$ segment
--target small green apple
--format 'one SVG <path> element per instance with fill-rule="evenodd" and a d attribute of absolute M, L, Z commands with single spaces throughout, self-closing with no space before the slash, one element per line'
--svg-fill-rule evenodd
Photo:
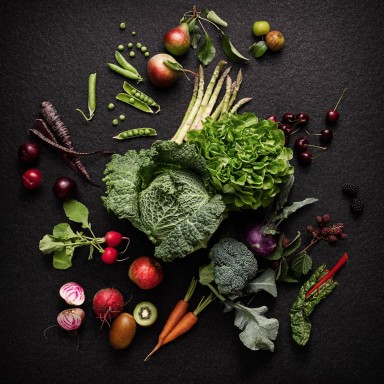
<path fill-rule="evenodd" d="M 255 36 L 259 36 L 266 35 L 270 30 L 270 24 L 266 21 L 256 21 L 253 25 L 253 34 L 254 32 Z"/>

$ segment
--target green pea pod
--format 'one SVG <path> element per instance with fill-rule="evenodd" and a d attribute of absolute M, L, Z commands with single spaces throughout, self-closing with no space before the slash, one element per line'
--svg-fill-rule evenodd
<path fill-rule="evenodd" d="M 154 113 L 150 106 L 146 103 L 141 100 L 136 98 L 129 94 L 125 93 L 119 93 L 115 98 L 134 107 L 144 112 L 149 113 Z"/>
<path fill-rule="evenodd" d="M 249 50 L 254 56 L 256 58 L 258 58 L 262 56 L 268 50 L 268 46 L 265 41 L 259 41 L 259 42 L 252 44 Z"/>
<path fill-rule="evenodd" d="M 160 105 L 153 100 L 153 99 L 134 87 L 132 85 L 125 81 L 123 84 L 123 88 L 126 93 L 130 95 L 136 99 L 138 99 L 143 102 L 149 105 L 157 108 L 156 114 L 160 111 Z"/>
<path fill-rule="evenodd" d="M 156 130 L 152 128 L 134 128 L 136 129 L 132 129 L 124 131 L 113 137 L 114 139 L 121 140 L 129 139 L 131 138 L 143 136 L 156 136 L 157 134 Z"/>
<path fill-rule="evenodd" d="M 136 75 L 140 75 L 139 74 L 135 67 L 129 63 L 119 51 L 115 51 L 115 56 L 116 60 L 120 66 L 124 69 L 136 74 Z"/>
<path fill-rule="evenodd" d="M 117 73 L 125 77 L 133 80 L 137 80 L 137 82 L 139 82 L 143 81 L 143 78 L 138 74 L 132 72 L 128 70 L 114 64 L 108 63 L 108 67 L 116 73 Z"/>
<path fill-rule="evenodd" d="M 89 76 L 88 83 L 88 104 L 89 116 L 87 117 L 83 111 L 77 108 L 76 110 L 80 112 L 87 121 L 89 121 L 93 118 L 96 107 L 96 73 L 94 73 Z"/>

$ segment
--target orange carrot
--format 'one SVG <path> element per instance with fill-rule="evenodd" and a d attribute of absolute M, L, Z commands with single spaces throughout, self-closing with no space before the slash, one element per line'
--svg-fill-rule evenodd
<path fill-rule="evenodd" d="M 198 315 L 211 301 L 212 303 L 213 298 L 212 294 L 205 298 L 203 297 L 200 302 L 196 308 L 193 312 L 191 311 L 184 314 L 184 315 L 168 334 L 159 346 L 158 344 L 145 359 L 144 361 L 148 361 L 152 354 L 162 346 L 169 343 L 173 341 L 188 331 L 193 328 L 198 321 Z"/>
<path fill-rule="evenodd" d="M 163 345 L 164 340 L 180 320 L 187 312 L 189 305 L 189 301 L 195 289 L 197 284 L 197 279 L 193 278 L 185 296 L 184 299 L 179 300 L 171 312 L 158 338 L 157 344 L 150 354 L 146 357 L 144 361 L 147 361 L 154 352 Z"/>

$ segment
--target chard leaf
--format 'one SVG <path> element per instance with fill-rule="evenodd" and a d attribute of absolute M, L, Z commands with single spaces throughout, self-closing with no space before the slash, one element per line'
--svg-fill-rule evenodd
<path fill-rule="evenodd" d="M 291 267 L 296 277 L 299 278 L 304 274 L 307 274 L 312 267 L 312 260 L 310 256 L 309 256 L 307 252 L 299 252 L 292 261 L 291 263 Z"/>
<path fill-rule="evenodd" d="M 72 199 L 68 200 L 63 203 L 63 208 L 66 215 L 69 219 L 75 222 L 80 223 L 81 223 L 83 228 L 89 228 L 88 218 L 89 214 L 88 208 L 80 202 L 76 200 Z"/>
<path fill-rule="evenodd" d="M 274 351 L 274 345 L 273 340 L 275 340 L 278 333 L 279 323 L 277 319 L 269 319 L 264 316 L 264 313 L 269 309 L 265 306 L 257 308 L 250 308 L 238 302 L 234 303 L 235 313 L 235 320 L 234 324 L 243 331 L 239 335 L 240 339 L 246 347 L 252 350 L 268 350 L 272 352 Z"/>
<path fill-rule="evenodd" d="M 207 65 L 215 58 L 216 50 L 209 35 L 205 32 L 203 43 L 200 47 L 198 53 L 198 58 L 201 63 L 205 66 Z"/>
<path fill-rule="evenodd" d="M 67 269 L 72 266 L 72 262 L 71 262 L 74 251 L 74 247 L 69 247 L 71 248 L 65 248 L 59 251 L 59 250 L 55 251 L 53 255 L 53 264 L 54 268 L 59 269 Z"/>
<path fill-rule="evenodd" d="M 249 61 L 249 59 L 242 55 L 234 46 L 230 40 L 229 36 L 223 32 L 221 30 L 222 36 L 222 48 L 225 54 L 230 60 L 234 62 L 245 63 Z"/>
<path fill-rule="evenodd" d="M 317 305 L 326 297 L 330 294 L 337 285 L 338 284 L 331 279 L 326 282 L 318 293 L 312 295 L 307 298 L 305 296 L 308 291 L 323 277 L 328 273 L 325 264 L 319 266 L 315 272 L 311 276 L 302 286 L 299 291 L 298 295 L 293 304 L 290 311 L 290 315 L 292 336 L 295 342 L 303 347 L 308 342 L 311 331 L 311 324 L 309 317 Z"/>
<path fill-rule="evenodd" d="M 256 293 L 262 290 L 266 291 L 266 292 L 271 294 L 273 297 L 277 297 L 276 276 L 276 275 L 275 271 L 270 268 L 267 268 L 262 274 L 250 282 L 247 286 L 247 291 L 251 293 Z"/>

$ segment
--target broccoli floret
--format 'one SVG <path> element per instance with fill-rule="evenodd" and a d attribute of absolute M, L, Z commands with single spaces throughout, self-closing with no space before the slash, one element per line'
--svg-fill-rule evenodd
<path fill-rule="evenodd" d="M 209 257 L 212 261 L 214 265 L 214 270 L 215 282 L 220 293 L 225 295 L 232 294 L 237 294 L 243 289 L 247 282 L 255 276 L 258 267 L 256 259 L 251 251 L 241 242 L 233 238 L 223 238 L 210 249 Z"/>

